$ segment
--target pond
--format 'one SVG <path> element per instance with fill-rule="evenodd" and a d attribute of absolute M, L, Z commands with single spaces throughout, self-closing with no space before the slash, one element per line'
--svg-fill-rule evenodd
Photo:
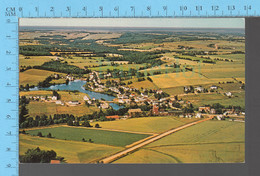
<path fill-rule="evenodd" d="M 74 80 L 76 81 L 70 81 L 68 85 L 64 84 L 61 84 L 53 85 L 47 88 L 39 88 L 37 87 L 29 89 L 32 90 L 59 90 L 69 90 L 73 91 L 76 90 L 80 92 L 88 94 L 91 99 L 94 98 L 100 100 L 101 100 L 101 98 L 107 101 L 111 101 L 116 97 L 108 95 L 96 92 L 91 91 L 89 90 L 85 90 L 85 88 L 83 87 L 86 83 L 86 81 L 78 80 Z M 117 110 L 124 107 L 125 106 L 120 106 L 114 103 L 109 103 L 110 105 L 113 109 Z"/>

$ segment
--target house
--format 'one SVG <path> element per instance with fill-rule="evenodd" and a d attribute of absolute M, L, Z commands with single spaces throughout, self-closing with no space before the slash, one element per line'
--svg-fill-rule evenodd
<path fill-rule="evenodd" d="M 210 90 L 215 90 L 219 88 L 215 85 L 212 85 L 210 88 Z"/>
<path fill-rule="evenodd" d="M 216 114 L 216 110 L 212 108 L 211 110 L 210 108 L 210 113 L 212 114 Z"/>
<path fill-rule="evenodd" d="M 159 107 L 155 105 L 153 105 L 152 113 L 155 115 L 159 115 Z"/>
<path fill-rule="evenodd" d="M 192 86 L 185 86 L 184 89 L 185 92 L 190 92 L 192 88 L 190 87 Z"/>
<path fill-rule="evenodd" d="M 222 120 L 223 116 L 222 115 L 218 115 L 217 117 L 216 115 L 217 120 Z"/>
<path fill-rule="evenodd" d="M 210 112 L 210 109 L 212 108 L 205 106 L 207 107 L 199 107 L 199 112 L 203 112 L 204 111 L 206 113 Z"/>
<path fill-rule="evenodd" d="M 158 90 L 157 92 L 156 90 L 156 94 L 162 94 L 164 92 L 162 90 Z"/>
<path fill-rule="evenodd" d="M 69 105 L 76 105 L 81 104 L 77 101 L 69 101 L 69 103 L 68 101 Z"/>
<path fill-rule="evenodd" d="M 64 103 L 62 101 L 58 100 L 55 102 L 57 104 L 64 105 Z"/>
<path fill-rule="evenodd" d="M 201 113 L 197 113 L 195 117 L 196 118 L 202 118 L 202 114 Z"/>
<path fill-rule="evenodd" d="M 52 98 L 51 99 L 55 101 L 57 100 L 57 96 L 52 96 Z"/>
<path fill-rule="evenodd" d="M 142 114 L 142 110 L 139 108 L 135 109 L 129 109 L 128 112 L 129 116 L 132 117 L 140 116 Z"/>
<path fill-rule="evenodd" d="M 43 101 L 46 100 L 45 96 L 44 98 L 42 95 L 40 99 Z"/>
<path fill-rule="evenodd" d="M 88 96 L 84 96 L 83 99 L 84 101 L 88 101 L 89 100 Z"/>
<path fill-rule="evenodd" d="M 204 92 L 204 88 L 200 86 L 199 86 L 195 88 L 195 91 L 200 92 Z"/>
<path fill-rule="evenodd" d="M 119 116 L 118 115 L 115 115 L 111 116 L 106 116 L 107 119 L 119 119 Z"/>
<path fill-rule="evenodd" d="M 124 100 L 120 99 L 118 99 L 118 103 L 124 103 Z"/>
<path fill-rule="evenodd" d="M 232 95 L 232 93 L 230 92 L 226 92 L 225 95 L 229 97 L 233 96 Z"/>
<path fill-rule="evenodd" d="M 101 103 L 100 106 L 100 108 L 105 109 L 109 108 L 109 104 L 107 103 Z"/>
<path fill-rule="evenodd" d="M 60 164 L 60 160 L 52 160 L 51 159 L 50 164 Z"/>

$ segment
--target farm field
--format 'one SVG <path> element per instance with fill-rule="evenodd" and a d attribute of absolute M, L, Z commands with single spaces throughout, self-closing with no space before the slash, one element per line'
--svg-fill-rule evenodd
<path fill-rule="evenodd" d="M 233 79 L 231 78 L 215 78 L 209 79 L 200 75 L 200 74 L 193 72 L 181 72 L 177 73 L 172 73 L 157 75 L 151 77 L 153 81 L 158 87 L 166 89 L 164 88 L 168 88 L 175 87 L 190 85 L 196 85 L 201 84 L 199 85 L 208 84 L 215 84 L 219 82 L 225 81 L 233 81 Z"/>
<path fill-rule="evenodd" d="M 152 143 L 144 147 L 140 150 L 132 154 L 122 158 L 113 163 L 217 163 L 240 162 L 244 162 L 245 150 L 244 146 L 245 142 L 245 134 L 244 136 L 245 124 L 239 122 L 219 121 L 208 121 L 183 130 L 179 131 L 159 140 Z"/>
<path fill-rule="evenodd" d="M 34 130 L 30 130 L 26 131 L 31 135 L 37 135 L 38 131 L 42 132 L 43 136 L 46 136 L 50 132 L 55 139 L 59 139 L 77 141 L 82 141 L 82 138 L 85 138 L 86 140 L 90 139 L 96 144 L 103 144 L 115 146 L 123 147 L 137 141 L 147 137 L 150 135 L 144 134 L 127 133 L 123 132 L 107 131 L 103 130 L 91 129 L 78 128 L 70 127 L 58 127 L 54 128 L 49 128 Z"/>
<path fill-rule="evenodd" d="M 127 131 L 140 132 L 159 133 L 185 124 L 196 120 L 194 119 L 183 118 L 173 117 L 145 117 L 141 118 L 135 118 L 123 120 L 110 121 L 104 122 L 98 122 L 102 128 L 107 129 L 125 130 Z M 96 124 L 93 121 L 92 125 Z"/>
<path fill-rule="evenodd" d="M 77 141 L 67 141 L 58 139 L 48 138 L 44 138 L 36 137 L 28 135 L 20 134 L 19 137 L 19 146 L 20 150 L 19 151 L 20 155 L 22 155 L 29 149 L 39 147 L 43 150 L 52 150 L 56 151 L 57 155 L 60 156 L 64 157 L 66 162 L 69 163 L 88 163 L 98 159 L 109 155 L 119 151 L 123 149 L 122 147 L 114 146 L 108 146 L 106 145 L 93 143 Z"/>
<path fill-rule="evenodd" d="M 29 115 L 33 117 L 34 117 L 37 115 L 45 115 L 43 114 L 50 116 L 48 115 L 61 114 L 73 114 L 76 116 L 82 116 L 80 115 L 90 114 L 98 110 L 96 109 L 99 109 L 94 106 L 92 106 L 88 107 L 83 104 L 76 106 L 66 106 L 58 105 L 54 103 L 44 102 L 38 102 L 34 101 L 36 102 L 30 102 L 28 105 Z"/>
<path fill-rule="evenodd" d="M 19 77 L 19 84 L 21 85 L 25 85 L 27 84 L 32 85 L 36 85 L 40 82 L 45 80 L 48 76 L 55 75 L 53 74 L 57 73 L 55 74 L 66 75 L 61 73 L 55 72 L 44 70 L 34 69 L 30 69 L 23 72 L 20 72 Z"/>
<path fill-rule="evenodd" d="M 85 115 L 86 114 L 90 114 L 98 110 L 99 109 L 95 106 L 91 106 L 87 107 L 84 102 L 83 99 L 84 96 L 88 96 L 87 94 L 79 92 L 63 91 L 58 91 L 58 92 L 61 97 L 60 101 L 66 101 L 64 102 L 73 101 L 79 101 L 81 104 L 77 106 L 70 106 L 64 105 L 64 106 L 57 104 L 54 102 L 36 101 L 32 101 L 27 105 L 29 113 L 30 116 L 34 117 L 37 115 L 44 115 L 64 114 L 73 114 L 77 116 Z M 20 92 L 20 96 L 43 96 L 43 97 L 52 95 L 52 91 L 44 90 L 39 90 L 41 91 L 36 91 Z"/>

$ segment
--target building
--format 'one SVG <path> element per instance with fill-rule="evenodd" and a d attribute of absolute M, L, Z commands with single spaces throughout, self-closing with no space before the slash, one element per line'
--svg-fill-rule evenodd
<path fill-rule="evenodd" d="M 117 119 L 121 118 L 117 115 L 112 115 L 114 116 L 106 116 L 107 119 Z"/>
<path fill-rule="evenodd" d="M 219 88 L 215 85 L 212 85 L 210 88 L 210 90 L 217 90 Z"/>
<path fill-rule="evenodd" d="M 71 105 L 78 105 L 80 103 L 77 101 L 69 101 L 68 104 Z"/>
<path fill-rule="evenodd" d="M 56 100 L 55 101 L 57 100 L 57 96 L 52 96 L 52 100 Z"/>
<path fill-rule="evenodd" d="M 83 99 L 84 101 L 88 101 L 89 100 L 88 96 L 84 96 Z"/>
<path fill-rule="evenodd" d="M 152 111 L 153 115 L 159 115 L 159 107 L 155 105 L 153 105 L 153 107 Z"/>
<path fill-rule="evenodd" d="M 195 117 L 196 118 L 202 118 L 202 114 L 201 113 L 197 113 Z"/>
<path fill-rule="evenodd" d="M 199 112 L 203 112 L 204 110 L 205 113 L 209 113 L 211 109 L 210 107 L 199 107 Z"/>
<path fill-rule="evenodd" d="M 109 104 L 105 102 L 100 104 L 100 108 L 105 109 L 109 108 Z"/>
<path fill-rule="evenodd" d="M 204 92 L 204 88 L 200 86 L 199 86 L 195 88 L 195 91 L 200 92 Z"/>
<path fill-rule="evenodd" d="M 216 110 L 212 108 L 210 111 L 211 114 L 216 114 Z"/>
<path fill-rule="evenodd" d="M 226 92 L 225 95 L 229 97 L 233 96 L 232 95 L 232 93 L 230 92 Z"/>
<path fill-rule="evenodd" d="M 142 114 L 142 110 L 139 108 L 135 109 L 129 109 L 128 112 L 129 116 L 132 117 L 137 117 L 141 115 Z"/>

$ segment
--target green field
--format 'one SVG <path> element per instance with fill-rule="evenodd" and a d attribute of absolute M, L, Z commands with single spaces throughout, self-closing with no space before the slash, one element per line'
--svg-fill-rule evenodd
<path fill-rule="evenodd" d="M 125 130 L 128 131 L 139 132 L 158 133 L 174 128 L 193 121 L 196 119 L 192 119 L 173 117 L 144 117 L 142 118 L 135 118 L 123 120 L 109 121 L 102 122 L 98 122 L 102 128 L 107 129 Z M 96 123 L 92 123 L 93 126 Z"/>
<path fill-rule="evenodd" d="M 23 72 L 20 72 L 19 75 L 19 84 L 21 85 L 25 85 L 27 84 L 32 85 L 36 85 L 40 82 L 45 80 L 48 76 L 50 76 L 56 74 L 54 73 L 59 74 L 64 76 L 65 74 L 49 71 L 45 70 L 35 69 L 30 69 Z"/>
<path fill-rule="evenodd" d="M 29 149 L 39 147 L 43 150 L 53 150 L 58 154 L 56 155 L 64 157 L 66 162 L 69 163 L 88 163 L 103 157 L 110 155 L 119 151 L 123 149 L 122 147 L 110 146 L 105 145 L 101 144 L 96 144 L 87 142 L 73 141 L 67 141 L 63 140 L 46 138 L 34 137 L 33 136 L 20 134 L 19 137 L 19 154 L 22 155 Z"/>
<path fill-rule="evenodd" d="M 132 154 L 115 161 L 115 163 L 217 163 L 240 162 L 244 162 L 245 152 L 245 124 L 240 122 L 218 121 L 207 121 L 177 132 L 170 135 L 166 137 L 154 142 L 146 146 L 140 150 Z"/>
<path fill-rule="evenodd" d="M 82 138 L 85 138 L 86 140 L 91 139 L 95 143 L 99 144 L 103 144 L 122 147 L 147 137 L 150 135 L 144 134 L 138 134 L 121 132 L 109 131 L 101 130 L 91 129 L 68 127 L 57 127 L 55 128 L 49 128 L 33 130 L 28 130 L 27 132 L 31 135 L 36 135 L 40 131 L 45 137 L 49 133 L 51 133 L 54 138 L 57 139 L 69 140 L 78 141 L 82 141 Z"/>

